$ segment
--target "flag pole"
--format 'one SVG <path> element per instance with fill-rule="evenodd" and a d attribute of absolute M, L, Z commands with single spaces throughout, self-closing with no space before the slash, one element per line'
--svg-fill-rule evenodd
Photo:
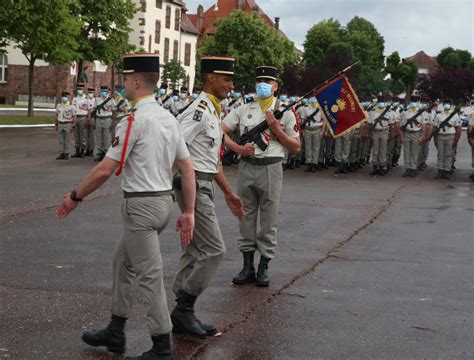
<path fill-rule="evenodd" d="M 328 79 L 324 82 L 311 90 L 304 95 L 295 102 L 287 106 L 282 110 L 278 110 L 278 108 L 274 113 L 274 115 L 278 120 L 282 118 L 283 114 L 294 106 L 299 103 L 303 100 L 315 94 L 323 87 L 333 80 L 349 71 L 350 69 L 359 63 L 359 61 L 356 61 Z"/>

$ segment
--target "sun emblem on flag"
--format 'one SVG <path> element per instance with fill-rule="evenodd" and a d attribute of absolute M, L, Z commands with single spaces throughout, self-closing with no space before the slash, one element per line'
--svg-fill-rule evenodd
<path fill-rule="evenodd" d="M 346 102 L 343 100 L 339 98 L 336 102 L 331 108 L 331 111 L 334 113 L 338 113 L 336 112 L 341 111 L 345 110 L 346 106 Z"/>

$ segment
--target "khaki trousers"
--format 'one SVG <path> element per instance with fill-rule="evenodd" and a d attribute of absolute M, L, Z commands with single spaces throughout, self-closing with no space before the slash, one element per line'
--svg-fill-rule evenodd
<path fill-rule="evenodd" d="M 113 285 L 112 314 L 125 318 L 129 317 L 132 306 L 133 292 L 137 282 L 142 291 L 146 304 L 147 324 L 150 334 L 154 336 L 168 333 L 172 330 L 163 280 L 163 264 L 160 249 L 159 236 L 169 221 L 173 202 L 172 195 L 158 197 L 141 197 L 125 199 L 121 209 L 124 228 L 122 237 L 116 248 L 113 260 Z"/>
<path fill-rule="evenodd" d="M 87 129 L 85 129 L 85 125 L 87 122 L 87 116 L 77 116 L 77 120 L 75 129 L 74 133 L 75 137 L 75 145 L 76 149 L 86 150 L 86 133 Z"/>
<path fill-rule="evenodd" d="M 70 150 L 70 136 L 71 124 L 70 122 L 67 122 L 63 123 L 58 123 L 58 131 L 59 149 L 59 153 L 69 154 Z"/>
<path fill-rule="evenodd" d="M 388 129 L 384 130 L 374 130 L 372 138 L 373 138 L 372 158 L 372 164 L 375 166 L 380 166 L 385 167 L 387 163 L 387 150 L 389 130 Z"/>
<path fill-rule="evenodd" d="M 105 154 L 107 151 L 111 144 L 111 130 L 112 118 L 96 118 L 95 138 L 98 154 Z"/>
<path fill-rule="evenodd" d="M 262 256 L 269 258 L 274 258 L 277 241 L 277 235 L 278 213 L 281 193 L 283 173 L 281 164 L 279 162 L 271 165 L 254 165 L 244 161 L 240 161 L 238 171 L 238 192 L 244 203 L 244 211 L 245 215 L 239 224 L 240 236 L 238 240 L 240 251 L 245 252 L 258 250 Z M 261 220 L 259 230 L 257 233 L 257 220 Z"/>
<path fill-rule="evenodd" d="M 208 286 L 209 282 L 216 271 L 224 256 L 226 251 L 224 242 L 217 219 L 214 203 L 214 186 L 212 181 L 196 180 L 197 187 L 195 211 L 195 227 L 192 241 L 188 247 L 184 248 L 180 260 L 179 269 L 174 281 L 173 291 L 176 295 L 181 289 L 190 295 L 199 296 Z M 184 203 L 183 192 L 179 189 L 175 188 L 175 193 L 177 201 L 181 209 L 183 209 Z"/>
<path fill-rule="evenodd" d="M 321 138 L 320 136 L 322 127 L 312 128 L 306 128 L 303 135 L 304 139 L 305 151 L 305 158 L 307 164 L 317 164 L 319 161 L 320 152 Z"/>
<path fill-rule="evenodd" d="M 422 133 L 421 131 L 414 132 L 406 131 L 404 133 L 403 149 L 404 157 L 404 165 L 405 169 L 416 170 L 418 165 L 418 159 L 419 147 L 420 145 L 418 141 Z"/>
<path fill-rule="evenodd" d="M 438 170 L 451 171 L 452 166 L 454 153 L 453 145 L 455 136 L 455 134 L 437 134 L 436 140 L 438 155 Z"/>

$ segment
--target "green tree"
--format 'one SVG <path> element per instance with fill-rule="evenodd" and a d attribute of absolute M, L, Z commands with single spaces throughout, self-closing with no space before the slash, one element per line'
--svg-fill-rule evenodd
<path fill-rule="evenodd" d="M 440 66 L 447 68 L 458 68 L 467 69 L 471 67 L 473 61 L 472 56 L 470 52 L 466 50 L 454 49 L 451 46 L 446 48 L 442 49 L 440 53 L 437 57 L 437 61 Z"/>
<path fill-rule="evenodd" d="M 182 65 L 180 61 L 173 59 L 166 64 L 161 68 L 162 74 L 162 79 L 161 77 L 162 82 L 167 82 L 172 83 L 175 89 L 179 88 L 179 83 L 186 81 L 186 72 Z"/>
<path fill-rule="evenodd" d="M 415 86 L 418 76 L 418 68 L 414 62 L 410 60 L 406 59 L 400 59 L 399 52 L 395 52 L 387 57 L 386 62 L 385 71 L 390 74 L 391 78 L 389 82 L 389 89 L 394 93 L 398 94 L 405 90 L 406 96 L 406 102 L 410 102 L 410 96 Z"/>
<path fill-rule="evenodd" d="M 351 45 L 354 51 L 354 55 L 353 59 L 359 61 L 358 70 L 359 70 L 358 83 L 358 90 L 361 95 L 375 94 L 386 89 L 384 81 L 385 74 L 383 70 L 385 65 L 384 50 L 384 39 L 380 34 L 372 23 L 360 17 L 355 16 L 346 26 L 346 31 L 343 37 L 343 41 Z"/>
<path fill-rule="evenodd" d="M 325 55 L 328 49 L 332 44 L 340 42 L 345 32 L 338 20 L 330 19 L 322 21 L 315 25 L 308 31 L 304 45 L 305 50 L 304 59 L 306 65 L 316 65 L 321 63 L 325 60 Z"/>
<path fill-rule="evenodd" d="M 33 116 L 33 91 L 34 69 L 36 60 L 44 60 L 53 64 L 61 64 L 70 63 L 77 55 L 78 44 L 76 38 L 80 31 L 81 23 L 80 19 L 72 15 L 72 12 L 77 11 L 78 7 L 76 0 L 4 0 L 0 9 L 0 21 L 4 38 L 22 51 L 29 63 L 29 70 L 28 91 L 29 95 L 28 108 L 28 116 Z"/>
<path fill-rule="evenodd" d="M 235 11 L 229 16 L 221 19 L 217 21 L 215 35 L 206 37 L 198 50 L 198 57 L 205 56 L 230 56 L 236 58 L 236 67 L 235 82 L 237 87 L 244 87 L 244 89 L 253 89 L 255 84 L 255 67 L 262 65 L 268 65 L 277 67 L 282 72 L 286 64 L 296 60 L 296 56 L 294 50 L 294 44 L 284 37 L 279 35 L 275 29 L 270 27 L 263 22 L 258 15 L 248 15 L 241 11 Z"/>
<path fill-rule="evenodd" d="M 124 54 L 134 49 L 129 43 L 129 34 L 132 30 L 129 25 L 131 20 L 139 9 L 133 0 L 109 0 L 105 1 L 89 0 L 77 0 L 81 5 L 74 13 L 83 23 L 78 39 L 79 45 L 79 75 L 81 75 L 83 68 L 83 62 L 98 60 L 108 65 L 121 63 Z"/>

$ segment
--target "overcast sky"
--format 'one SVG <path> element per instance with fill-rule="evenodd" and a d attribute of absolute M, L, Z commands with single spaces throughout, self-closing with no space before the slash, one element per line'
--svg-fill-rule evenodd
<path fill-rule="evenodd" d="M 436 56 L 442 48 L 449 46 L 474 52 L 474 0 L 324 0 L 257 0 L 258 5 L 272 18 L 281 17 L 281 28 L 296 45 L 302 49 L 307 31 L 315 24 L 324 19 L 336 18 L 344 27 L 351 18 L 357 15 L 366 19 L 373 23 L 385 40 L 385 55 L 398 51 L 402 57 L 410 56 L 423 49 L 428 55 Z M 196 13 L 197 5 L 202 4 L 206 10 L 218 0 L 185 0 L 190 13 Z"/>

